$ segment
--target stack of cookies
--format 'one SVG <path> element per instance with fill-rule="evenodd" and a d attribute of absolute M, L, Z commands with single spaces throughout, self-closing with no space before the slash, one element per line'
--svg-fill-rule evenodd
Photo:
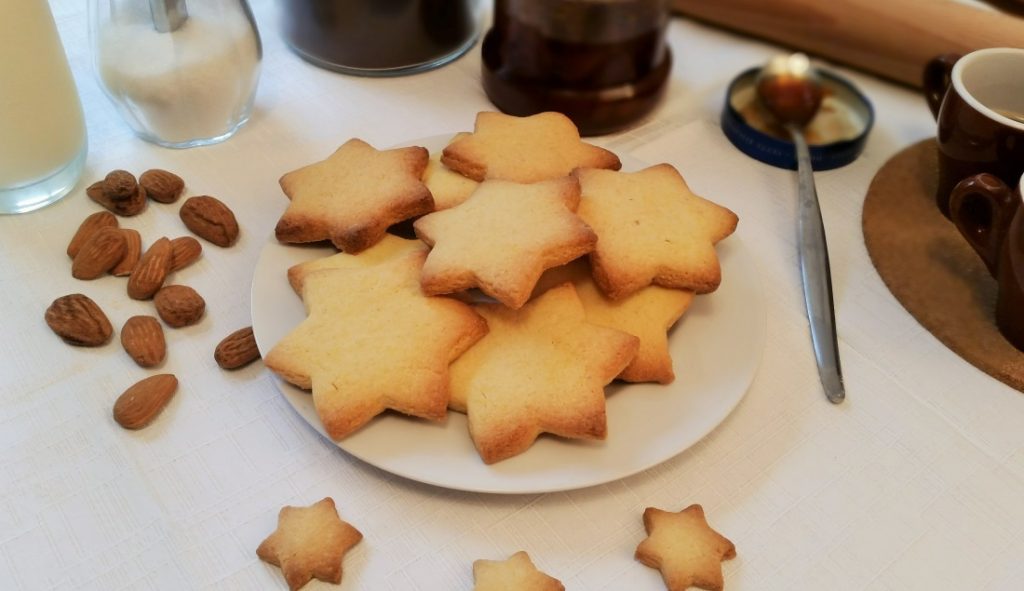
<path fill-rule="evenodd" d="M 698 295 L 716 290 L 722 277 L 714 245 L 734 231 L 738 221 L 734 212 L 692 193 L 679 172 L 667 163 L 625 173 L 616 154 L 583 142 L 570 119 L 553 112 L 520 118 L 486 111 L 478 115 L 473 133 L 457 134 L 439 155 L 417 146 L 380 151 L 358 139 L 349 140 L 325 160 L 285 174 L 280 185 L 291 202 L 276 226 L 277 240 L 290 244 L 330 240 L 341 252 L 288 269 L 288 280 L 305 304 L 308 318 L 273 348 L 265 358 L 266 365 L 288 382 L 312 392 L 315 408 L 329 436 L 341 440 L 387 409 L 434 421 L 444 420 L 448 409 L 468 414 L 469 433 L 484 462 L 494 463 L 526 451 L 542 432 L 575 439 L 602 439 L 606 437 L 605 388 L 612 381 L 669 383 L 675 378 L 666 335 Z M 388 233 L 389 227 L 411 222 L 414 240 Z"/>

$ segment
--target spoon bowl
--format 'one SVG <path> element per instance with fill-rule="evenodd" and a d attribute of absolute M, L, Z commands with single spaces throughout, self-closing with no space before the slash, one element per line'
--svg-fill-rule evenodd
<path fill-rule="evenodd" d="M 821 106 L 824 96 L 824 88 L 821 76 L 812 65 L 805 54 L 797 54 L 778 56 L 769 61 L 760 71 L 755 82 L 757 95 L 769 112 L 784 126 L 795 125 L 802 128 L 814 118 Z"/>

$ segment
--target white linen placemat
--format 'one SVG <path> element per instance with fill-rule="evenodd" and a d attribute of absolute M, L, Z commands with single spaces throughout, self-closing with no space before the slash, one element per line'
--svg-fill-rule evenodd
<path fill-rule="evenodd" d="M 309 504 L 329 494 L 366 537 L 345 559 L 343 589 L 447 590 L 472 588 L 471 562 L 527 550 L 539 568 L 562 580 L 570 590 L 663 590 L 659 574 L 633 560 L 633 550 L 644 537 L 640 514 L 647 505 L 676 511 L 695 501 L 704 505 L 710 524 L 736 543 L 738 558 L 725 563 L 726 589 L 1013 589 L 1021 580 L 1024 549 L 1024 471 L 1024 407 L 1020 394 L 979 373 L 946 350 L 901 309 L 874 273 L 860 239 L 859 210 L 866 184 L 883 157 L 871 154 L 847 168 L 817 175 L 832 257 L 842 357 L 850 396 L 841 407 L 827 404 L 818 385 L 800 292 L 794 245 L 795 175 L 756 163 L 734 150 L 712 121 L 687 125 L 662 127 L 630 150 L 638 159 L 676 164 L 696 192 L 733 208 L 741 217 L 738 233 L 757 260 L 767 306 L 767 346 L 755 384 L 735 412 L 708 437 L 683 454 L 638 476 L 589 489 L 544 495 L 499 496 L 453 492 L 398 479 L 353 459 L 316 434 L 281 399 L 268 372 L 258 363 L 236 372 L 223 372 L 213 364 L 212 351 L 219 338 L 248 323 L 247 284 L 258 250 L 284 202 L 271 180 L 277 169 L 244 179 L 237 165 L 189 168 L 190 191 L 219 194 L 237 209 L 244 232 L 240 244 L 225 250 L 207 245 L 201 262 L 175 275 L 207 297 L 208 315 L 198 326 L 168 333 L 170 355 L 163 369 L 180 375 L 183 385 L 163 416 L 141 432 L 124 432 L 110 418 L 110 404 L 131 381 L 144 377 L 115 343 L 93 350 L 65 347 L 41 323 L 46 302 L 63 293 L 83 290 L 103 305 L 117 328 L 132 313 L 147 313 L 147 304 L 128 300 L 118 279 L 71 280 L 63 249 L 76 221 L 95 208 L 82 196 L 1 226 L 4 255 L 0 305 L 16 312 L 4 322 L 0 433 L 0 581 L 15 589 L 243 589 L 284 587 L 279 570 L 255 559 L 255 548 L 275 527 L 277 510 L 284 504 Z M 154 204 L 145 215 L 124 222 L 149 237 L 185 233 L 173 210 Z M 252 145 L 225 143 L 223 161 L 231 163 Z M 151 160 L 145 154 L 122 161 L 135 170 Z M 314 581 L 307 589 L 334 588 Z"/>

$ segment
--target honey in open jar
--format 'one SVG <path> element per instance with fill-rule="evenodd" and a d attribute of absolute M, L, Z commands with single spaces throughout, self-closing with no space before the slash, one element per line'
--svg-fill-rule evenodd
<path fill-rule="evenodd" d="M 664 40 L 669 13 L 667 0 L 495 0 L 493 28 L 485 36 L 482 49 L 484 89 L 491 100 L 503 112 L 522 116 L 548 111 L 562 112 L 572 119 L 583 135 L 597 135 L 619 130 L 635 122 L 651 111 L 660 99 L 671 68 L 671 53 Z"/>

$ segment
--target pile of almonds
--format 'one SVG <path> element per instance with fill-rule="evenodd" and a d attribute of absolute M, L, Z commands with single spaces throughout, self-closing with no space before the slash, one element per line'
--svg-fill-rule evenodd
<path fill-rule="evenodd" d="M 143 252 L 139 231 L 120 227 L 117 216 L 135 216 L 145 210 L 148 198 L 163 203 L 173 203 L 183 195 L 185 183 L 179 176 L 164 170 L 154 169 L 144 172 L 138 180 L 129 171 L 114 170 L 87 189 L 87 195 L 108 210 L 92 214 L 82 222 L 67 247 L 73 278 L 92 281 L 108 274 L 127 278 L 127 295 L 136 300 L 153 300 L 156 313 L 167 326 L 177 328 L 193 325 L 201 319 L 205 310 L 205 300 L 189 286 L 166 284 L 169 275 L 192 264 L 202 255 L 202 244 L 194 237 L 158 238 Z M 78 346 L 99 346 L 108 342 L 113 334 L 112 324 L 102 310 L 90 297 L 77 293 L 56 298 L 46 311 L 45 319 L 50 328 L 67 343 Z M 142 380 L 125 391 L 114 404 L 114 418 L 123 427 L 136 430 L 149 424 L 167 404 L 177 388 L 177 378 L 170 374 L 160 374 Z M 237 242 L 239 228 L 233 213 L 224 203 L 209 195 L 186 198 L 179 211 L 180 218 L 192 233 L 218 246 L 227 247 Z M 159 365 L 166 357 L 166 344 L 162 324 L 153 316 L 139 315 L 128 318 L 121 330 L 121 345 L 139 366 L 149 368 Z M 240 368 L 260 357 L 250 326 L 230 334 L 218 345 L 214 356 L 217 364 L 226 369 Z"/>

